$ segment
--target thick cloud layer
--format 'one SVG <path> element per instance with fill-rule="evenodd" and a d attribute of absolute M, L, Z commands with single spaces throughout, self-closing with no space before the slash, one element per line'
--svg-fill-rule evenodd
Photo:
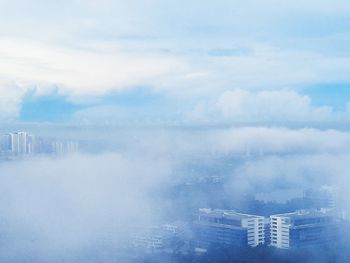
<path fill-rule="evenodd" d="M 78 155 L 71 156 L 61 159 L 41 158 L 12 163 L 2 163 L 0 167 L 1 179 L 0 195 L 1 233 L 1 252 L 0 261 L 7 262 L 17 258 L 21 261 L 27 257 L 46 262 L 64 257 L 77 256 L 88 252 L 100 246 L 104 248 L 101 253 L 109 246 L 120 247 L 130 238 L 131 229 L 148 225 L 157 222 L 161 215 L 156 203 L 151 201 L 153 188 L 165 182 L 170 169 L 165 162 L 157 163 L 134 159 L 126 159 L 117 154 L 99 155 L 100 156 Z"/>
<path fill-rule="evenodd" d="M 238 199 L 248 194 L 267 193 L 272 191 L 318 187 L 325 185 L 333 185 L 338 187 L 343 200 L 348 200 L 350 148 L 350 133 L 333 130 L 299 129 L 252 127 L 247 128 L 211 129 L 167 129 L 139 130 L 113 133 L 94 130 L 90 132 L 109 144 L 109 148 L 89 154 L 79 154 L 57 158 L 40 157 L 0 163 L 0 199 L 1 237 L 0 260 L 6 262 L 75 262 L 79 261 L 90 262 L 107 261 L 117 258 L 116 251 L 126 245 L 135 228 L 147 226 L 171 220 L 175 213 L 177 219 L 182 216 L 178 213 L 192 213 L 171 203 L 176 201 L 165 197 L 164 192 L 172 196 L 173 186 L 187 183 L 192 177 L 199 178 L 209 175 L 218 175 L 225 179 L 224 191 L 220 194 L 224 199 L 231 200 Z M 187 203 L 192 204 L 202 196 L 195 197 L 196 189 L 194 184 L 193 192 Z M 82 136 L 82 131 L 71 130 L 71 135 Z M 349 202 L 345 201 L 340 205 L 345 208 L 350 208 Z M 219 196 L 208 196 L 204 199 L 209 200 Z M 169 213 L 168 206 L 173 208 Z"/>

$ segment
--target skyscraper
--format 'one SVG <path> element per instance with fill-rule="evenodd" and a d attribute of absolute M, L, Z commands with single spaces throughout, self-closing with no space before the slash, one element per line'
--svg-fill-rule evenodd
<path fill-rule="evenodd" d="M 26 132 L 17 132 L 13 133 L 9 133 L 10 150 L 12 154 L 17 155 L 22 155 L 30 153 L 29 141 L 30 137 Z"/>

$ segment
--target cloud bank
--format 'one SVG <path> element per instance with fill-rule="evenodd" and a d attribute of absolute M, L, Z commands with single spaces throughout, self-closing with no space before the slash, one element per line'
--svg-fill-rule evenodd
<path fill-rule="evenodd" d="M 98 140 L 107 142 L 107 149 L 91 154 L 79 154 L 57 158 L 40 157 L 17 161 L 0 163 L 0 217 L 2 241 L 0 259 L 5 262 L 73 262 L 82 261 L 87 262 L 106 261 L 118 258 L 118 250 L 126 245 L 135 228 L 152 225 L 190 214 L 195 212 L 176 206 L 182 204 L 179 200 L 171 198 L 173 188 L 191 181 L 191 177 L 202 177 L 207 174 L 221 176 L 225 182 L 219 196 L 211 196 L 206 198 L 222 198 L 228 202 L 232 202 L 249 194 L 266 193 L 277 190 L 300 189 L 320 186 L 326 184 L 338 186 L 340 195 L 347 200 L 349 182 L 347 165 L 350 159 L 350 136 L 348 132 L 329 130 L 250 127 L 251 128 L 211 129 L 136 129 L 108 131 L 95 129 L 90 131 Z M 194 207 L 199 204 L 205 204 L 205 199 L 196 204 L 198 196 L 193 196 L 185 203 Z M 82 135 L 87 131 L 68 130 L 71 136 L 78 132 L 77 137 L 84 139 Z M 348 209 L 348 201 L 340 204 Z M 88 138 L 94 138 L 91 134 L 87 134 Z"/>
<path fill-rule="evenodd" d="M 290 115 L 290 108 L 285 109 L 291 119 L 308 116 L 308 120 L 323 121 L 327 108 L 307 110 L 309 102 L 304 98 L 298 98 L 301 89 L 325 84 L 332 85 L 342 84 L 347 85 L 350 81 L 346 70 L 349 64 L 349 51 L 347 43 L 349 39 L 349 3 L 339 0 L 330 4 L 326 1 L 297 2 L 289 1 L 278 3 L 272 0 L 262 3 L 258 1 L 238 1 L 232 2 L 224 0 L 214 3 L 201 3 L 197 1 L 175 2 L 150 1 L 145 4 L 133 1 L 64 1 L 59 5 L 51 1 L 25 1 L 17 0 L 10 3 L 0 1 L 0 14 L 4 22 L 0 29 L 0 82 L 6 99 L 0 101 L 0 109 L 4 109 L 2 118 L 18 119 L 25 92 L 35 89 L 38 95 L 48 93 L 54 89 L 72 101 L 88 102 L 98 96 L 147 86 L 152 91 L 159 92 L 186 104 L 178 110 L 188 115 L 194 105 L 222 94 L 218 103 L 226 115 L 231 113 L 233 109 L 227 107 L 227 101 L 237 101 L 237 90 L 244 92 L 257 92 L 259 107 L 265 106 L 262 96 L 273 89 L 276 93 L 267 94 L 276 105 L 283 105 L 287 99 L 293 101 L 285 106 L 301 106 L 302 114 L 295 109 Z M 277 94 L 281 89 L 287 90 L 289 94 Z M 171 116 L 178 112 L 173 108 L 169 109 Z"/>

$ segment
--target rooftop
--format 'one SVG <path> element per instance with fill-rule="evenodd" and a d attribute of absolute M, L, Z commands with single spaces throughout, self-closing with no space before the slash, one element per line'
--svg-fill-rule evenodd
<path fill-rule="evenodd" d="M 332 210 L 326 209 L 317 210 L 315 209 L 310 209 L 308 210 L 299 210 L 291 213 L 287 213 L 281 214 L 271 215 L 271 217 L 287 217 L 292 219 L 305 218 L 324 217 L 334 216 L 334 212 Z"/>
<path fill-rule="evenodd" d="M 208 216 L 215 217 L 221 217 L 225 218 L 241 220 L 241 219 L 258 218 L 259 217 L 263 218 L 262 216 L 239 213 L 233 210 L 214 209 L 206 208 L 201 208 L 203 209 L 199 209 L 199 213 L 202 215 L 204 214 Z"/>

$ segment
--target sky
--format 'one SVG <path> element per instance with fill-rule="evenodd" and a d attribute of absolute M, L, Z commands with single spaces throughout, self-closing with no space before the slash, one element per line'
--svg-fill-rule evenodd
<path fill-rule="evenodd" d="M 347 122 L 350 118 L 350 77 L 348 70 L 350 63 L 350 4 L 345 0 L 317 0 L 302 1 L 252 0 L 184 1 L 84 0 L 64 0 L 60 1 L 26 0 L 0 1 L 0 92 L 0 120 L 10 122 L 53 122 L 97 124 L 145 123 L 201 124 L 247 122 L 277 123 L 300 122 Z"/>

